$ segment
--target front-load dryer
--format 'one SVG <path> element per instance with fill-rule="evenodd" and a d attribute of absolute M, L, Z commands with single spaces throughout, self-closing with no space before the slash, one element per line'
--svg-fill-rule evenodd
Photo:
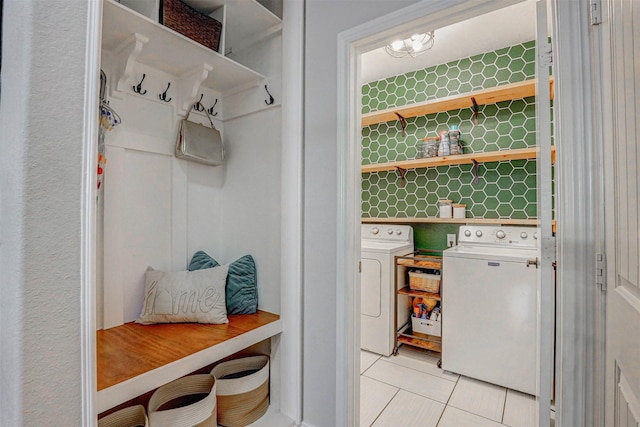
<path fill-rule="evenodd" d="M 395 256 L 403 256 L 413 253 L 413 231 L 412 226 L 383 224 L 363 224 L 361 230 L 361 349 L 389 357 L 393 351 L 395 327 L 393 317 L 395 308 L 394 304 L 395 292 Z M 398 325 L 405 324 L 408 320 L 409 312 L 407 299 L 407 310 L 398 310 Z"/>

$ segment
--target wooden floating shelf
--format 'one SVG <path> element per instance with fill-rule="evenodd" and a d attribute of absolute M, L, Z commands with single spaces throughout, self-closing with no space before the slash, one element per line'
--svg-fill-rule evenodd
<path fill-rule="evenodd" d="M 536 79 L 532 79 L 524 81 L 480 90 L 418 103 L 371 112 L 362 115 L 362 126 L 367 126 L 380 123 L 398 120 L 396 113 L 400 114 L 404 119 L 408 118 L 441 112 L 470 108 L 474 105 L 471 98 L 475 98 L 478 105 L 482 105 L 493 104 L 499 102 L 528 97 L 535 96 Z M 554 84 L 553 77 L 550 77 L 550 96 L 552 100 L 554 96 Z"/>
<path fill-rule="evenodd" d="M 361 168 L 362 173 L 368 173 L 384 171 L 394 171 L 398 169 L 412 169 L 463 164 L 473 164 L 475 162 L 481 163 L 528 159 L 535 159 L 539 151 L 537 147 L 508 150 L 504 150 L 437 157 L 415 159 L 374 164 L 364 165 Z M 555 163 L 556 151 L 555 146 L 551 146 L 552 162 Z"/>

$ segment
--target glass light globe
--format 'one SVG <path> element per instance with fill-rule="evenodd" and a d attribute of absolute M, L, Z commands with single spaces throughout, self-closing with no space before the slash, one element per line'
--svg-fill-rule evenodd
<path fill-rule="evenodd" d="M 401 40 L 397 40 L 393 42 L 392 41 L 391 47 L 393 50 L 398 51 L 402 49 L 403 45 L 403 41 Z"/>
<path fill-rule="evenodd" d="M 412 49 L 416 52 L 420 51 L 423 47 L 423 44 L 419 41 L 417 40 L 412 42 Z"/>

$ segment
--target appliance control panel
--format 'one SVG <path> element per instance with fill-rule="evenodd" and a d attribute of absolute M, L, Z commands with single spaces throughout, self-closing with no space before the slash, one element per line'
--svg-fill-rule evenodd
<path fill-rule="evenodd" d="M 515 226 L 479 225 L 464 225 L 460 227 L 458 240 L 459 244 L 481 244 L 486 245 L 509 246 L 525 248 L 535 248 L 539 247 L 539 235 L 540 231 L 538 227 Z"/>
<path fill-rule="evenodd" d="M 384 241 L 405 242 L 413 242 L 413 227 L 406 225 L 382 224 L 361 224 L 361 238 L 364 239 Z"/>

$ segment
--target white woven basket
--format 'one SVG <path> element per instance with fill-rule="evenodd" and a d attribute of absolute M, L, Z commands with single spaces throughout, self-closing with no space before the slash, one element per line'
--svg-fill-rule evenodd
<path fill-rule="evenodd" d="M 98 427 L 148 427 L 148 419 L 144 407 L 140 405 L 136 405 L 134 406 L 128 407 L 108 415 L 98 420 Z"/>
<path fill-rule="evenodd" d="M 150 427 L 216 427 L 217 410 L 216 387 L 215 377 L 205 374 L 191 375 L 175 380 L 160 387 L 152 395 L 148 405 Z M 199 394 L 208 394 L 204 398 L 194 403 L 176 407 L 166 408 L 162 406 L 174 400 Z"/>
<path fill-rule="evenodd" d="M 269 356 L 253 356 L 227 361 L 215 366 L 210 374 L 216 378 L 218 413 L 218 424 L 227 427 L 241 427 L 252 423 L 261 417 L 267 411 L 269 404 Z"/>

